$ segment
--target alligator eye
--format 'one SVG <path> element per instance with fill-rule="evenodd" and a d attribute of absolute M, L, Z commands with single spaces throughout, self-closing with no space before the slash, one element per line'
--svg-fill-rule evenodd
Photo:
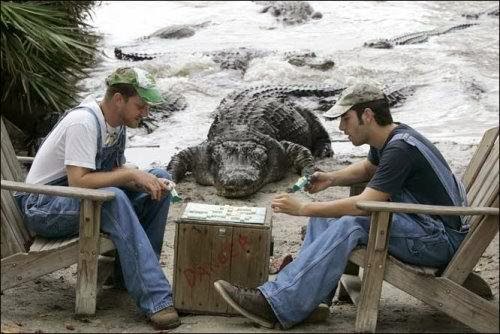
<path fill-rule="evenodd" d="M 264 161 L 268 160 L 267 159 L 267 155 L 265 150 L 261 148 L 257 148 L 251 151 L 251 155 L 254 159 Z"/>

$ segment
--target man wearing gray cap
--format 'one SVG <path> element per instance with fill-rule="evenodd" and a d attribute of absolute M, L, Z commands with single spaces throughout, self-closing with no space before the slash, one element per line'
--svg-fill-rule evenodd
<path fill-rule="evenodd" d="M 356 147 L 365 144 L 371 145 L 367 158 L 338 171 L 314 173 L 306 190 L 312 194 L 332 186 L 343 186 L 368 181 L 367 187 L 361 194 L 347 198 L 324 202 L 303 203 L 289 194 L 279 194 L 271 201 L 274 212 L 310 217 L 304 242 L 297 257 L 280 272 L 274 281 L 267 282 L 255 289 L 247 289 L 234 286 L 224 281 L 214 282 L 216 288 L 225 300 L 243 315 L 264 326 L 271 327 L 278 322 L 286 329 L 304 320 L 322 302 L 330 303 L 351 251 L 359 245 L 367 245 L 370 221 L 367 213 L 357 208 L 356 203 L 360 201 L 388 201 L 440 205 L 466 205 L 465 191 L 460 181 L 454 176 L 444 158 L 435 146 L 419 133 L 407 125 L 393 122 L 386 97 L 376 85 L 368 83 L 358 83 L 345 89 L 337 102 L 325 116 L 332 118 L 341 118 L 339 127 Z M 468 224 L 459 217 L 395 213 L 391 224 L 388 253 L 409 264 L 443 268 L 450 261 L 468 231 Z"/>
<path fill-rule="evenodd" d="M 169 191 L 175 186 L 166 170 L 156 168 L 146 171 L 124 167 L 125 155 L 126 127 L 137 128 L 140 120 L 148 114 L 149 105 L 159 103 L 162 99 L 151 75 L 142 69 L 126 67 L 116 69 L 106 79 L 107 90 L 101 102 L 91 95 L 75 108 L 66 112 L 47 137 L 38 151 L 26 179 L 27 183 L 102 189 L 115 193 L 115 199 L 103 204 L 101 212 L 101 230 L 109 235 L 117 250 L 118 256 L 115 262 L 115 275 L 121 278 L 127 290 L 138 306 L 150 319 L 157 328 L 166 329 L 178 326 L 181 322 L 173 305 L 171 287 L 160 265 L 159 261 L 171 196 Z M 27 227 L 38 235 L 48 238 L 62 238 L 78 234 L 80 201 L 75 198 L 23 193 L 16 197 Z"/>

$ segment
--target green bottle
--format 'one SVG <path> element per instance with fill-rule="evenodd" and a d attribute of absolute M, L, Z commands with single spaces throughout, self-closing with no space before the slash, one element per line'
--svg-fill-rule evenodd
<path fill-rule="evenodd" d="M 172 188 L 171 193 L 171 202 L 174 203 L 181 202 L 182 200 L 182 199 L 178 194 L 175 189 L 176 188 Z"/>
<path fill-rule="evenodd" d="M 303 176 L 301 177 L 300 177 L 296 183 L 292 186 L 291 191 L 291 192 L 295 192 L 299 190 L 304 189 L 304 188 L 309 182 L 309 177 Z"/>

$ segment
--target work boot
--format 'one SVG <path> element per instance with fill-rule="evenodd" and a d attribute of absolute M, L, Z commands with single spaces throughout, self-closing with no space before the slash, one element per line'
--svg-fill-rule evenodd
<path fill-rule="evenodd" d="M 178 314 L 174 307 L 170 306 L 159 311 L 150 316 L 150 320 L 155 328 L 160 329 L 171 329 L 177 327 L 181 324 Z"/>
<path fill-rule="evenodd" d="M 313 310 L 309 316 L 302 322 L 307 323 L 317 323 L 325 321 L 329 317 L 330 313 L 330 309 L 328 305 L 323 303 L 321 303 L 317 308 Z"/>
<path fill-rule="evenodd" d="M 262 326 L 273 329 L 277 319 L 271 307 L 261 292 L 257 289 L 237 287 L 223 280 L 219 280 L 213 283 L 215 288 L 226 302 L 241 314 Z"/>

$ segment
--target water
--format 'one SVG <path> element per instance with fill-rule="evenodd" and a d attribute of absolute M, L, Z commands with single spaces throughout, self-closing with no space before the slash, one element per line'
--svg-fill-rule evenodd
<path fill-rule="evenodd" d="M 482 15 L 478 20 L 465 19 L 461 14 L 480 12 L 499 4 L 495 2 L 380 2 L 345 2 L 309 1 L 313 8 L 323 14 L 323 18 L 294 26 L 284 26 L 268 13 L 258 13 L 264 7 L 254 2 L 184 1 L 152 2 L 117 2 L 104 2 L 96 8 L 90 23 L 105 36 L 103 43 L 104 60 L 82 84 L 88 92 L 101 95 L 104 89 L 103 80 L 116 66 L 135 65 L 153 72 L 161 89 L 175 91 L 185 96 L 189 105 L 186 110 L 175 113 L 149 135 L 142 129 L 129 131 L 129 146 L 146 145 L 159 145 L 159 148 L 127 148 L 126 155 L 128 160 L 142 167 L 165 165 L 177 151 L 204 141 L 212 120 L 211 114 L 222 98 L 232 90 L 262 84 L 283 84 L 302 83 L 346 85 L 352 80 L 369 79 L 388 87 L 399 87 L 416 84 L 422 85 L 411 98 L 393 111 L 394 119 L 409 124 L 436 142 L 453 142 L 464 145 L 477 143 L 486 129 L 499 124 L 499 17 Z M 292 66 L 278 56 L 271 56 L 253 60 L 245 74 L 235 70 L 223 70 L 209 58 L 198 52 L 243 47 L 277 51 L 311 50 L 321 57 L 331 57 L 335 62 L 334 68 L 325 72 L 308 68 Z M 362 46 L 365 41 L 377 38 L 392 38 L 403 34 L 450 26 L 473 21 L 479 25 L 431 38 L 423 44 L 397 46 L 392 49 L 370 49 Z M 198 29 L 193 37 L 176 40 L 151 39 L 144 41 L 136 40 L 170 24 L 197 24 L 210 21 L 208 27 Z M 115 59 L 113 55 L 113 47 L 132 45 L 138 50 L 150 53 L 161 52 L 170 54 L 155 59 L 132 63 Z M 334 151 L 338 154 L 364 154 L 368 147 L 353 148 L 338 130 L 338 121 L 323 121 L 332 138 Z"/>

